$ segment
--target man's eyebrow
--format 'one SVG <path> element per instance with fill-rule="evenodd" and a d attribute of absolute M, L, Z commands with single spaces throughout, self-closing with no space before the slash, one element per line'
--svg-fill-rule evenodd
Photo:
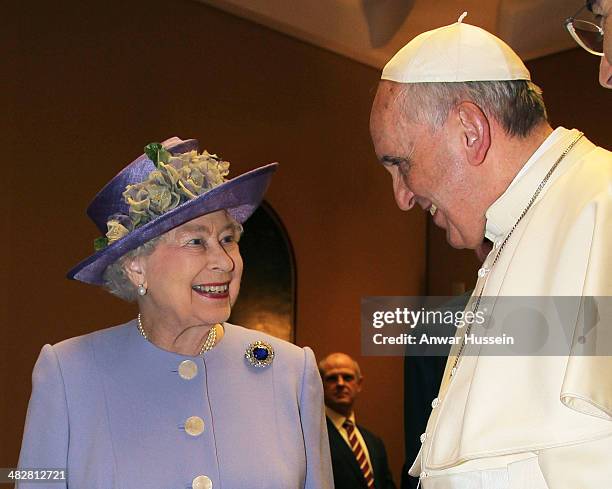
<path fill-rule="evenodd" d="M 408 159 L 404 157 L 395 156 L 389 155 L 384 155 L 380 160 L 383 164 L 388 163 L 395 165 L 408 162 Z"/>

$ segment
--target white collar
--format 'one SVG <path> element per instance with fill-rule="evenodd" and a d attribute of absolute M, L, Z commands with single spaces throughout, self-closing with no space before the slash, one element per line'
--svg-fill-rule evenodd
<path fill-rule="evenodd" d="M 354 411 L 347 417 L 341 414 L 326 406 L 325 408 L 327 417 L 329 417 L 332 422 L 337 429 L 339 430 L 344 427 L 342 426 L 346 419 L 349 419 L 355 425 L 355 418 Z"/>
<path fill-rule="evenodd" d="M 560 126 L 555 129 L 542 143 L 530 157 L 520 170 L 504 192 L 489 208 L 486 213 L 486 218 L 485 237 L 494 242 L 507 233 L 518 217 L 512 210 L 503 209 L 506 202 L 510 201 L 511 190 L 522 180 L 537 161 L 541 159 L 546 152 L 562 140 L 568 137 L 568 134 L 576 132 Z M 518 212 L 523 211 L 520 208 Z"/>

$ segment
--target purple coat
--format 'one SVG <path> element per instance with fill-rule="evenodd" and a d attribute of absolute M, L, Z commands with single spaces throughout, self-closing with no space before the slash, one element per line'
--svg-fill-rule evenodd
<path fill-rule="evenodd" d="M 67 484 L 21 483 L 19 488 L 48 489 L 210 489 L 332 489 L 333 485 L 321 383 L 313 353 L 262 333 L 226 323 L 223 341 L 203 356 L 193 357 L 167 352 L 146 341 L 139 333 L 135 321 L 43 347 L 33 372 L 33 388 L 29 405 L 19 463 L 20 468 L 68 468 Z M 256 368 L 246 360 L 244 354 L 249 344 L 260 339 L 272 345 L 276 354 L 269 367 Z M 191 380 L 179 375 L 179 363 L 192 360 L 198 368 Z M 204 423 L 194 430 L 185 426 L 186 419 L 198 416 Z"/>

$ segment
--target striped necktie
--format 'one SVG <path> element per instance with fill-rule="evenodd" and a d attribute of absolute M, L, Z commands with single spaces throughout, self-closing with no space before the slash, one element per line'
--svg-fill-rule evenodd
<path fill-rule="evenodd" d="M 373 473 L 361 443 L 360 443 L 355 430 L 355 425 L 351 420 L 347 418 L 342 425 L 347 432 L 350 446 L 356 458 L 358 464 L 363 475 L 368 489 L 375 489 Z"/>

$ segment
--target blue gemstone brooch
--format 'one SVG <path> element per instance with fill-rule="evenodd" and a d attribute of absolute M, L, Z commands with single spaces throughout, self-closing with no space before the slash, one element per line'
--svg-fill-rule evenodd
<path fill-rule="evenodd" d="M 274 356 L 274 350 L 270 344 L 261 341 L 257 341 L 249 345 L 245 353 L 245 357 L 252 366 L 259 367 L 267 367 L 272 363 Z"/>

